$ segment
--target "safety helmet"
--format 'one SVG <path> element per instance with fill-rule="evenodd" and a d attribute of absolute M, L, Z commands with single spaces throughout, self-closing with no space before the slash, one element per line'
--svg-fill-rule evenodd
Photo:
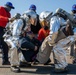
<path fill-rule="evenodd" d="M 39 20 L 42 21 L 46 19 L 50 19 L 50 17 L 51 17 L 53 12 L 48 11 L 44 11 L 42 12 L 41 12 L 39 16 Z"/>
<path fill-rule="evenodd" d="M 33 10 L 29 10 L 25 12 L 21 17 L 25 19 L 27 25 L 30 25 L 32 23 L 30 21 L 31 19 L 34 20 L 35 23 L 32 25 L 36 25 L 37 21 L 37 15 Z"/>
<path fill-rule="evenodd" d="M 67 19 L 67 17 L 65 13 L 65 10 L 61 9 L 62 8 L 57 8 L 55 14 L 60 16 L 61 17 L 65 19 Z"/>
<path fill-rule="evenodd" d="M 20 13 L 16 13 L 14 16 L 15 19 L 19 19 L 21 15 Z"/>
<path fill-rule="evenodd" d="M 64 11 L 63 9 L 59 8 L 57 8 L 56 11 L 56 13 L 62 14 Z"/>
<path fill-rule="evenodd" d="M 29 10 L 33 10 L 36 11 L 36 6 L 33 4 L 31 4 L 29 8 Z"/>
<path fill-rule="evenodd" d="M 30 18 L 37 18 L 37 14 L 32 10 L 29 10 L 24 13 L 24 15 L 25 13 L 27 17 L 28 16 Z"/>
<path fill-rule="evenodd" d="M 8 6 L 13 9 L 15 8 L 11 2 L 8 2 L 4 5 L 7 6 Z"/>
<path fill-rule="evenodd" d="M 76 5 L 75 3 L 72 7 L 72 11 L 75 10 L 76 10 Z"/>

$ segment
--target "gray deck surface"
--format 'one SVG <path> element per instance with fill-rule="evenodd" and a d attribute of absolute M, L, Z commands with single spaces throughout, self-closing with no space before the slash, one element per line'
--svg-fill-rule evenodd
<path fill-rule="evenodd" d="M 58 74 L 54 73 L 54 69 L 53 60 L 52 54 L 50 57 L 52 61 L 49 65 L 37 64 L 39 65 L 32 65 L 32 67 L 29 67 L 21 68 L 21 72 L 19 73 L 17 73 L 11 72 L 10 67 L 10 65 L 2 65 L 2 55 L 0 52 L 0 75 L 70 75 L 68 74 L 73 75 L 75 74 L 76 75 L 76 64 L 72 64 L 72 58 L 71 60 L 68 52 L 67 56 L 67 60 L 69 65 L 68 64 L 69 71 L 64 73 L 60 73 Z M 10 57 L 10 56 L 9 55 L 9 57 Z"/>

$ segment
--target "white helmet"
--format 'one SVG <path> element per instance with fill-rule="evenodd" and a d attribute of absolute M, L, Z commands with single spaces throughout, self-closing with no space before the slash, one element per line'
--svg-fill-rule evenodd
<path fill-rule="evenodd" d="M 15 19 L 19 19 L 21 15 L 20 13 L 16 13 L 14 16 Z"/>
<path fill-rule="evenodd" d="M 35 18 L 33 19 L 37 18 L 37 15 L 33 10 L 29 10 L 25 12 L 24 15 L 28 16 L 30 18 Z"/>
<path fill-rule="evenodd" d="M 37 21 L 37 15 L 33 10 L 29 10 L 25 12 L 22 17 L 25 19 L 27 24 L 29 23 L 30 24 L 29 20 L 32 18 L 33 20 Z"/>
<path fill-rule="evenodd" d="M 47 20 L 49 20 L 51 17 L 53 12 L 48 11 L 44 11 L 40 13 L 39 18 L 40 21 Z"/>
<path fill-rule="evenodd" d="M 64 10 L 60 8 L 57 8 L 56 11 L 56 13 L 63 14 L 64 12 Z"/>
<path fill-rule="evenodd" d="M 65 19 L 67 19 L 66 11 L 60 8 L 59 8 L 57 9 L 56 10 L 56 14 Z"/>

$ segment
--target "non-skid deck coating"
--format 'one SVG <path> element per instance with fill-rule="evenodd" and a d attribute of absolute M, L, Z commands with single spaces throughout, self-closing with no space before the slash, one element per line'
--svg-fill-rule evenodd
<path fill-rule="evenodd" d="M 68 52 L 67 55 L 67 61 L 69 65 L 68 66 L 69 71 L 64 73 L 60 73 L 58 74 L 54 72 L 54 67 L 52 53 L 50 57 L 52 61 L 49 65 L 37 64 L 39 65 L 32 65 L 31 67 L 27 67 L 21 68 L 21 72 L 19 73 L 15 73 L 10 70 L 10 65 L 2 65 L 2 55 L 0 52 L 0 75 L 67 75 L 71 74 L 71 75 L 75 74 L 76 75 L 76 64 L 72 64 L 72 59 L 70 59 L 69 52 L 71 51 L 66 51 Z M 10 56 L 9 54 L 9 58 L 10 60 Z M 10 52 L 9 51 L 9 53 L 10 53 Z"/>

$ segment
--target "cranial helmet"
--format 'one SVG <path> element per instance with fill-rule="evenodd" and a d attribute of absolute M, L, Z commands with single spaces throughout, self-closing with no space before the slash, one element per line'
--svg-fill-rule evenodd
<path fill-rule="evenodd" d="M 75 3 L 72 7 L 72 11 L 75 10 L 76 12 L 76 5 Z"/>
<path fill-rule="evenodd" d="M 50 18 L 52 14 L 52 12 L 48 11 L 44 11 L 42 12 L 41 12 L 39 16 L 39 20 L 41 21 L 45 20 L 50 19 Z"/>

